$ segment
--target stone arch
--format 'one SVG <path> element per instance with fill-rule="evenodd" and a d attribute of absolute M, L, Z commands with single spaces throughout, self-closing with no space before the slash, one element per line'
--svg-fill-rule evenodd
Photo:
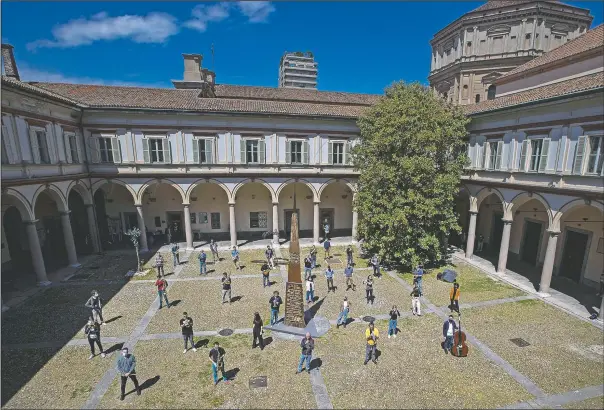
<path fill-rule="evenodd" d="M 231 195 L 230 200 L 235 201 L 236 196 L 237 192 L 241 187 L 247 183 L 259 183 L 265 186 L 269 191 L 271 195 L 273 203 L 277 202 L 278 198 L 276 194 L 271 185 L 262 179 L 254 178 L 248 178 L 250 179 L 245 179 L 241 181 L 234 187 Z"/>
<path fill-rule="evenodd" d="M 89 190 L 80 180 L 76 180 L 71 182 L 68 187 L 66 191 L 66 198 L 69 198 L 69 193 L 70 195 L 71 190 L 75 190 L 82 198 L 85 204 L 89 205 L 93 203 L 92 195 Z"/>
<path fill-rule="evenodd" d="M 322 184 L 317 193 L 318 198 L 320 199 L 323 192 L 327 186 L 333 183 L 338 183 L 343 181 L 345 185 L 347 185 L 351 190 L 353 194 L 356 193 L 356 189 L 352 182 L 350 180 L 343 178 L 335 178 L 329 180 Z"/>
<path fill-rule="evenodd" d="M 598 209 L 600 212 L 604 213 L 604 203 L 597 201 L 593 201 L 581 199 L 576 199 L 570 201 L 565 204 L 554 214 L 551 226 L 551 230 L 559 231 L 561 219 L 565 214 L 569 212 L 574 208 L 580 206 L 591 206 Z"/>
<path fill-rule="evenodd" d="M 320 197 L 319 196 L 317 191 L 313 185 L 308 180 L 300 178 L 292 178 L 282 182 L 280 186 L 278 187 L 276 192 L 275 194 L 278 199 L 280 195 L 284 188 L 288 185 L 296 182 L 301 183 L 305 185 L 310 189 L 312 194 L 313 194 L 313 200 L 314 202 L 318 202 Z"/>
<path fill-rule="evenodd" d="M 137 195 L 136 193 L 129 184 L 121 180 L 117 179 L 101 179 L 103 180 L 96 181 L 92 186 L 92 194 L 94 198 L 94 195 L 98 190 L 100 188 L 106 184 L 114 183 L 120 185 L 124 187 L 131 193 L 133 201 L 136 203 Z"/>
<path fill-rule="evenodd" d="M 185 197 L 186 203 L 190 203 L 190 198 L 191 194 L 198 185 L 202 183 L 208 183 L 215 184 L 221 187 L 225 192 L 227 196 L 229 202 L 232 202 L 235 194 L 231 195 L 231 193 L 227 186 L 223 183 L 215 179 L 206 178 L 204 179 L 199 179 L 193 182 L 189 187 L 185 193 Z"/>
<path fill-rule="evenodd" d="M 64 212 L 68 211 L 67 199 L 63 193 L 58 187 L 53 184 L 47 184 L 39 187 L 35 193 L 32 200 L 32 208 L 35 209 L 37 200 L 40 194 L 40 193 L 44 192 L 50 196 L 52 200 L 56 203 L 59 212 Z"/>
<path fill-rule="evenodd" d="M 143 184 L 138 191 L 135 197 L 136 199 L 136 204 L 142 203 L 142 199 L 143 195 L 147 189 L 151 186 L 155 184 L 162 184 L 164 183 L 169 185 L 176 189 L 180 193 L 183 203 L 184 204 L 188 204 L 186 194 L 180 185 L 168 179 L 152 179 Z"/>
<path fill-rule="evenodd" d="M 459 193 L 465 193 L 467 196 L 469 200 L 469 209 L 467 209 L 471 212 L 478 212 L 478 205 L 477 198 L 466 185 L 462 183 L 460 186 Z"/>
<path fill-rule="evenodd" d="M 541 195 L 537 193 L 525 192 L 521 192 L 512 198 L 510 202 L 506 205 L 506 213 L 511 217 L 513 217 L 515 211 L 524 204 L 529 201 L 533 199 L 537 200 L 543 205 L 545 209 L 547 214 L 548 224 L 548 228 L 552 227 L 553 220 L 552 215 L 552 210 L 550 205 L 546 199 Z"/>
<path fill-rule="evenodd" d="M 7 188 L 2 190 L 2 204 L 3 210 L 8 207 L 13 206 L 18 210 L 21 216 L 24 221 L 28 221 L 35 220 L 35 216 L 31 205 L 28 201 L 23 194 L 16 190 L 11 188 Z"/>
<path fill-rule="evenodd" d="M 505 200 L 503 195 L 498 189 L 489 187 L 485 187 L 481 189 L 480 189 L 475 196 L 476 198 L 476 209 L 477 211 L 480 207 L 482 201 L 492 194 L 495 194 L 499 199 L 503 205 L 505 210 L 505 208 L 507 203 Z"/>

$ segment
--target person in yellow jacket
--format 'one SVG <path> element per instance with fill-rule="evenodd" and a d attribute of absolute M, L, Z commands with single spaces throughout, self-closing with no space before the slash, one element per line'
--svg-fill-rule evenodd
<path fill-rule="evenodd" d="M 459 284 L 455 281 L 453 287 L 450 291 L 450 308 L 451 312 L 455 311 L 459 314 L 459 299 L 460 295 Z"/>
<path fill-rule="evenodd" d="M 375 327 L 373 322 L 371 322 L 366 330 L 365 334 L 367 343 L 366 348 L 366 354 L 364 364 L 366 365 L 371 358 L 374 364 L 377 364 L 377 341 L 379 338 L 379 331 Z"/>

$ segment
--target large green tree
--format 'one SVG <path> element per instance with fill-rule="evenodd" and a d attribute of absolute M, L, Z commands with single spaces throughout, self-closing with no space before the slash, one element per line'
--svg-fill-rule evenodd
<path fill-rule="evenodd" d="M 358 233 L 364 240 L 367 249 L 380 255 L 382 259 L 411 267 L 417 264 L 441 261 L 445 255 L 447 238 L 451 231 L 459 231 L 458 218 L 455 209 L 455 198 L 459 190 L 460 179 L 466 159 L 466 146 L 463 139 L 468 121 L 460 107 L 453 106 L 422 85 L 397 82 L 386 89 L 384 97 L 357 121 L 361 134 L 360 143 L 353 149 L 353 163 L 360 173 L 355 204 L 360 215 Z"/>

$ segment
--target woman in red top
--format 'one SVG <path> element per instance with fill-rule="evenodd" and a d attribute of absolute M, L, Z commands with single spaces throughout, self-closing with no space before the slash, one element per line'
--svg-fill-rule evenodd
<path fill-rule="evenodd" d="M 155 285 L 157 288 L 158 295 L 159 299 L 159 309 L 163 308 L 162 303 L 162 297 L 165 301 L 167 307 L 170 308 L 170 304 L 167 297 L 167 290 L 168 284 L 166 280 L 161 276 L 163 275 L 158 275 L 156 280 Z"/>

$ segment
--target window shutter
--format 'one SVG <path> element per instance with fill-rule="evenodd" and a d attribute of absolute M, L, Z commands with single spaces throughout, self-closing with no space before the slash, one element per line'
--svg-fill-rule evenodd
<path fill-rule="evenodd" d="M 485 141 L 482 145 L 482 156 L 480 160 L 481 162 L 479 168 L 483 169 L 487 169 L 489 165 L 488 163 L 489 157 L 489 144 Z"/>
<path fill-rule="evenodd" d="M 287 142 L 286 140 L 286 155 L 285 160 L 287 164 L 291 164 L 291 151 L 292 141 L 288 140 Z"/>
<path fill-rule="evenodd" d="M 258 142 L 259 162 L 261 164 L 265 164 L 265 141 L 263 140 L 259 140 Z"/>
<path fill-rule="evenodd" d="M 142 143 L 143 141 L 143 155 L 144 163 L 148 164 L 149 162 L 150 164 L 150 154 L 149 141 L 147 138 L 143 138 Z"/>
<path fill-rule="evenodd" d="M 541 154 L 538 171 L 543 173 L 546 169 L 548 157 L 549 147 L 551 139 L 549 138 L 544 138 L 542 142 L 542 147 Z"/>
<path fill-rule="evenodd" d="M 304 141 L 302 145 L 303 157 L 303 164 L 309 164 L 309 143 L 308 141 Z"/>
<path fill-rule="evenodd" d="M 39 164 L 40 164 L 41 160 L 40 157 L 39 146 L 36 133 L 34 129 L 30 128 L 29 130 L 30 136 L 30 142 L 32 153 L 32 158 L 34 163 Z"/>
<path fill-rule="evenodd" d="M 573 168 L 573 174 L 577 175 L 581 175 L 583 172 L 583 165 L 585 154 L 585 148 L 587 137 L 585 136 L 581 136 L 578 138 Z"/>
<path fill-rule="evenodd" d="M 92 137 L 91 158 L 92 162 L 95 163 L 100 163 L 100 145 L 99 138 L 97 137 Z"/>
<path fill-rule="evenodd" d="M 240 147 L 241 155 L 240 162 L 241 164 L 245 164 L 247 163 L 246 159 L 246 140 L 242 138 L 240 141 Z"/>
<path fill-rule="evenodd" d="M 504 142 L 502 141 L 498 141 L 497 144 L 497 151 L 495 163 L 495 169 L 500 171 L 501 167 L 503 150 L 504 146 Z"/>
<path fill-rule="evenodd" d="M 527 155 L 529 140 L 524 140 L 522 141 L 521 152 L 520 157 L 519 170 L 525 172 L 526 170 Z"/>
<path fill-rule="evenodd" d="M 344 163 L 347 164 L 351 164 L 352 162 L 352 143 L 353 142 L 349 141 L 345 143 L 344 154 Z"/>
<path fill-rule="evenodd" d="M 172 163 L 171 156 L 171 147 L 170 140 L 166 138 L 162 140 L 162 144 L 164 159 L 164 163 L 168 164 Z"/>
<path fill-rule="evenodd" d="M 113 157 L 113 162 L 116 163 L 121 163 L 121 154 L 120 143 L 119 138 L 115 137 L 111 137 L 111 145 Z"/>
<path fill-rule="evenodd" d="M 1 148 L 6 150 L 6 158 L 8 159 L 8 163 L 10 164 L 14 163 L 13 155 L 12 142 L 7 130 L 7 127 L 3 124 L 1 128 L 2 135 L 2 139 L 5 145 Z"/>
<path fill-rule="evenodd" d="M 200 162 L 200 157 L 199 152 L 201 140 L 197 139 L 193 139 L 192 144 L 192 152 L 193 162 L 197 164 L 201 163 Z"/>
<path fill-rule="evenodd" d="M 509 143 L 509 152 L 507 162 L 507 168 L 511 170 L 515 169 L 515 162 L 514 162 L 516 154 L 517 145 L 517 141 L 513 138 Z"/>
<path fill-rule="evenodd" d="M 332 142 L 328 142 L 328 162 L 331 166 L 333 163 L 333 144 Z"/>
<path fill-rule="evenodd" d="M 69 134 L 63 133 L 64 146 L 65 150 L 66 159 L 67 163 L 72 163 L 73 161 L 71 153 L 71 146 L 70 141 Z"/>
<path fill-rule="evenodd" d="M 76 148 L 78 157 L 78 161 L 79 163 L 83 163 L 85 158 L 82 152 L 82 148 L 81 143 L 82 145 L 81 138 L 82 138 L 80 134 L 76 132 L 75 134 Z"/>
<path fill-rule="evenodd" d="M 204 144 L 206 162 L 207 164 L 211 164 L 214 162 L 213 151 L 214 140 L 212 139 L 205 139 Z"/>

